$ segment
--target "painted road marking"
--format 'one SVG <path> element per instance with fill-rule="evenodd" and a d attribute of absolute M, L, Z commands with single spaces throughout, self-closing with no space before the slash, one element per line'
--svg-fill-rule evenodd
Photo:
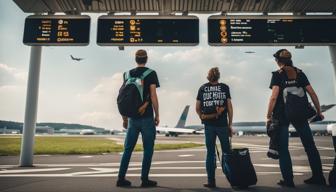
<path fill-rule="evenodd" d="M 80 156 L 77 158 L 92 158 L 94 156 Z"/>
<path fill-rule="evenodd" d="M 4 174 L 19 173 L 26 173 L 39 172 L 43 172 L 60 171 L 68 170 L 71 168 L 51 168 L 37 169 L 33 168 L 31 169 L 27 169 L 11 170 L 4 170 L 0 171 L 0 174 Z"/>
<path fill-rule="evenodd" d="M 178 157 L 191 157 L 195 155 L 192 154 L 187 154 L 183 155 L 178 155 Z"/>

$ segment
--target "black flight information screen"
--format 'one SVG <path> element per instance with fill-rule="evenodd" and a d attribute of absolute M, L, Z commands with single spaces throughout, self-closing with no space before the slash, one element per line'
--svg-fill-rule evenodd
<path fill-rule="evenodd" d="M 260 17 L 257 16 L 251 17 L 233 16 L 212 16 L 208 18 L 208 41 L 209 45 L 225 46 L 244 45 L 305 45 L 309 46 L 336 45 L 336 17 L 320 17 L 308 16 L 304 17 L 286 16 L 278 17 L 280 16 L 270 16 Z"/>
<path fill-rule="evenodd" d="M 175 16 L 171 17 L 155 16 L 101 16 L 98 20 L 98 25 L 97 44 L 102 46 L 111 45 L 109 46 L 138 45 L 172 45 L 176 46 L 183 45 L 197 45 L 199 42 L 199 19 L 194 16 Z"/>
<path fill-rule="evenodd" d="M 57 15 L 44 16 L 40 16 L 28 16 L 25 21 L 24 36 L 23 43 L 27 45 L 54 46 L 70 45 L 77 46 L 84 46 L 89 44 L 90 32 L 90 16 L 79 16 Z"/>

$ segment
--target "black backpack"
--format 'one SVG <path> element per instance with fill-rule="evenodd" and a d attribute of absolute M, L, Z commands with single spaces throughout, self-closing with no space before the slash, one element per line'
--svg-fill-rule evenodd
<path fill-rule="evenodd" d="M 137 117 L 139 116 L 138 111 L 138 110 L 144 102 L 143 93 L 143 80 L 154 70 L 148 69 L 139 77 L 132 77 L 129 70 L 127 73 L 124 73 L 124 82 L 119 91 L 119 93 L 117 99 L 118 110 L 122 116 L 131 117 L 129 118 Z"/>
<path fill-rule="evenodd" d="M 291 121 L 306 120 L 314 116 L 317 113 L 312 108 L 310 103 L 309 103 L 305 88 L 298 85 L 298 81 L 299 73 L 301 73 L 302 72 L 297 69 L 296 68 L 297 74 L 297 78 L 293 80 L 289 80 L 287 76 L 283 79 L 284 81 L 283 97 L 284 103 L 284 108 L 285 114 L 288 120 Z"/>

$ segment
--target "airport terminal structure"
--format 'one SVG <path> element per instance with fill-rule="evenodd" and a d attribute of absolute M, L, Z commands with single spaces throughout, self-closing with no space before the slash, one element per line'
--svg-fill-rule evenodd
<path fill-rule="evenodd" d="M 33 147 L 36 124 L 41 59 L 43 46 L 84 46 L 95 43 L 99 46 L 115 46 L 122 50 L 127 46 L 196 46 L 199 41 L 199 25 L 198 18 L 192 14 L 212 14 L 208 19 L 208 40 L 209 46 L 216 46 L 220 49 L 226 46 L 294 46 L 299 49 L 308 46 L 329 46 L 332 63 L 336 77 L 336 0 L 330 0 L 37 0 L 33 1 L 25 0 L 13 0 L 24 13 L 32 13 L 26 19 L 23 43 L 31 46 L 31 50 L 23 134 L 20 161 L 20 166 L 33 166 Z M 84 15 L 87 13 L 100 13 L 101 15 L 98 20 L 97 42 L 89 42 L 91 17 Z M 311 28 L 321 29 L 311 33 Z M 280 30 L 284 27 L 288 30 Z"/>

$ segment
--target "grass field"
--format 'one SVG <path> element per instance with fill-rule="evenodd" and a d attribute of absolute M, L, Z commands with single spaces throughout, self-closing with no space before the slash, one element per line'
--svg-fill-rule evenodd
<path fill-rule="evenodd" d="M 35 138 L 34 154 L 97 154 L 117 152 L 123 152 L 123 145 L 118 144 L 114 141 L 107 138 L 89 137 L 46 137 L 40 136 Z M 13 155 L 20 155 L 20 150 L 21 139 L 19 136 L 15 137 L 11 136 L 0 136 L 0 156 Z M 184 143 L 180 144 L 155 144 L 155 150 L 170 150 L 177 149 L 198 147 L 204 145 L 192 143 Z M 142 145 L 137 145 L 134 151 L 142 151 Z"/>

